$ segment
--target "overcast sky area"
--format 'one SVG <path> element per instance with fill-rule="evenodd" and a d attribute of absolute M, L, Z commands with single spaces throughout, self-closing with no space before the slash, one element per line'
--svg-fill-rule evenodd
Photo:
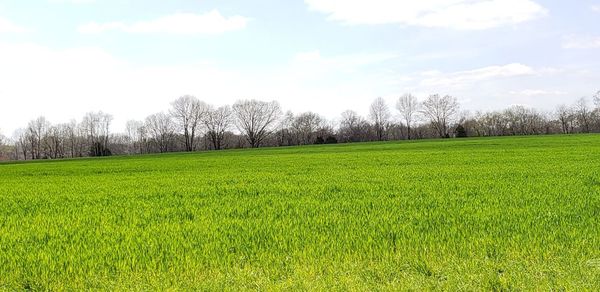
<path fill-rule="evenodd" d="M 411 92 L 421 99 L 432 93 L 449 94 L 457 97 L 463 108 L 471 111 L 500 109 L 519 104 L 550 111 L 558 104 L 569 104 L 584 96 L 590 98 L 600 87 L 600 0 L 431 0 L 411 1 L 389 0 L 169 0 L 0 0 L 0 129 L 7 136 L 41 114 L 54 123 L 78 120 L 87 112 L 101 110 L 115 116 L 113 131 L 121 131 L 128 119 L 142 120 L 149 114 L 168 110 L 171 101 L 186 93 L 215 105 L 231 104 L 240 99 L 278 100 L 284 109 L 296 112 L 313 111 L 333 120 L 346 109 L 353 109 L 365 115 L 372 100 L 381 95 L 392 106 L 400 95 Z"/>

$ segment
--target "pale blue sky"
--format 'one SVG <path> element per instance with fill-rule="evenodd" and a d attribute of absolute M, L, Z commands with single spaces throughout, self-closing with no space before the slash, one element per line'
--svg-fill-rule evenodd
<path fill-rule="evenodd" d="M 115 129 L 120 130 L 127 119 L 141 119 L 152 113 L 168 109 L 169 102 L 183 94 L 192 94 L 216 106 L 244 98 L 278 100 L 284 108 L 297 112 L 311 110 L 333 119 L 346 109 L 354 109 L 364 114 L 373 98 L 383 96 L 391 106 L 400 95 L 411 92 L 422 98 L 431 93 L 451 94 L 459 98 L 464 108 L 472 111 L 496 109 L 519 104 L 550 110 L 560 103 L 569 103 L 600 90 L 600 0 L 563 1 L 519 0 L 435 0 L 413 1 L 385 0 L 259 0 L 253 1 L 165 0 L 40 0 L 34 1 L 0 0 L 0 127 L 6 135 L 39 115 L 45 115 L 55 123 L 81 117 L 86 111 L 102 110 L 115 115 Z"/>

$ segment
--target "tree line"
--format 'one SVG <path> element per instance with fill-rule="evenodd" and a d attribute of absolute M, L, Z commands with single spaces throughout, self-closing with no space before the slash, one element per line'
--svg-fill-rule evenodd
<path fill-rule="evenodd" d="M 231 105 L 216 107 L 189 95 L 183 96 L 173 101 L 168 111 L 152 114 L 142 121 L 127 121 L 124 133 L 110 133 L 113 116 L 102 112 L 92 112 L 85 114 L 81 121 L 55 124 L 42 117 L 30 121 L 27 126 L 16 131 L 10 139 L 0 133 L 0 160 L 30 160 L 140 154 L 249 148 L 377 141 L 495 136 L 589 133 L 600 133 L 600 90 L 591 100 L 580 98 L 574 105 L 559 105 L 553 113 L 517 105 L 498 111 L 472 113 L 462 110 L 456 98 L 448 95 L 433 94 L 421 102 L 412 94 L 403 95 L 390 107 L 383 98 L 376 98 L 370 106 L 368 116 L 364 117 L 351 110 L 344 111 L 336 122 L 329 120 L 313 112 L 295 114 L 291 111 L 283 112 L 277 101 L 241 100 Z"/>

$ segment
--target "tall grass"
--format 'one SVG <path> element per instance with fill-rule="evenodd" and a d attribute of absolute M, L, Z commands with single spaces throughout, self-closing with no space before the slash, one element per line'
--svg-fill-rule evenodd
<path fill-rule="evenodd" d="M 0 289 L 70 290 L 75 289 L 155 289 L 266 290 L 293 289 L 318 290 L 436 289 L 451 290 L 492 290 L 513 289 L 536 290 L 600 290 L 600 135 L 514 138 L 500 138 L 404 143 L 384 143 L 113 158 L 11 165 L 0 165 Z"/>

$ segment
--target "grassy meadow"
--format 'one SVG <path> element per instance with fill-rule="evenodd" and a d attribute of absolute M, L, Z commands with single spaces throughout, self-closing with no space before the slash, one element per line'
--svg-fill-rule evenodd
<path fill-rule="evenodd" d="M 600 135 L 580 135 L 375 143 L 178 154 L 0 164 L 0 290 L 158 289 L 245 290 L 563 290 L 600 290 Z"/>

